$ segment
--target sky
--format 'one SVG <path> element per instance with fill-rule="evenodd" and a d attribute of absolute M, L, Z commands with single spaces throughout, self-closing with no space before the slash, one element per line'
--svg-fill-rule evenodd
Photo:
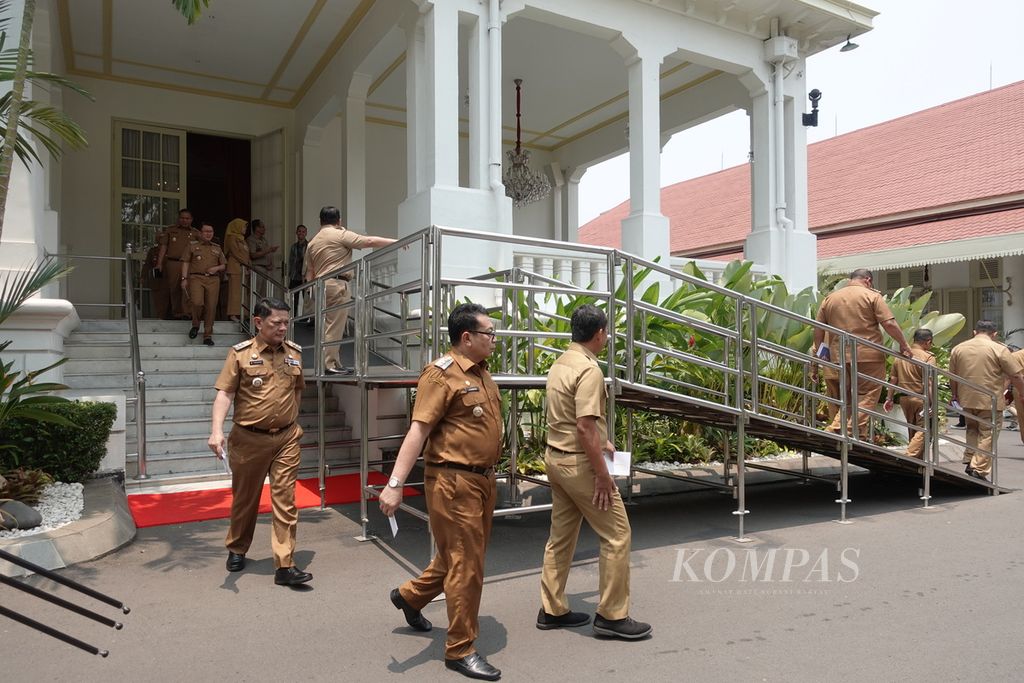
<path fill-rule="evenodd" d="M 808 144 L 984 91 L 1007 84 L 1024 80 L 1024 0 L 861 0 L 857 3 L 880 12 L 871 31 L 853 39 L 861 47 L 842 54 L 837 46 L 807 59 L 806 85 L 823 91 L 817 128 L 808 128 Z M 745 112 L 737 111 L 676 135 L 662 149 L 662 187 L 745 163 L 749 148 L 749 123 Z M 629 198 L 628 155 L 622 155 L 590 168 L 582 178 L 580 189 L 580 221 L 582 225 Z"/>

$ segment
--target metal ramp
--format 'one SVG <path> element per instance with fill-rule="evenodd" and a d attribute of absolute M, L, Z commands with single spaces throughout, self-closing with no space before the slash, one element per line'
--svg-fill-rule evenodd
<path fill-rule="evenodd" d="M 738 538 L 744 539 L 746 468 L 773 469 L 746 459 L 746 438 L 766 438 L 805 453 L 801 472 L 776 471 L 831 484 L 838 490 L 839 521 L 847 522 L 849 466 L 922 478 L 918 497 L 929 507 L 933 479 L 977 493 L 1000 493 L 995 451 L 992 483 L 966 476 L 958 464 L 942 461 L 939 446 L 939 389 L 951 379 L 977 386 L 946 371 L 909 360 L 923 369 L 925 392 L 913 395 L 923 401 L 926 415 L 924 459 L 907 458 L 902 451 L 877 445 L 874 438 L 884 419 L 906 427 L 910 425 L 842 398 L 853 380 L 871 381 L 893 390 L 897 387 L 857 372 L 857 356 L 868 347 L 892 358 L 898 353 L 809 319 L 811 295 L 800 292 L 783 308 L 777 283 L 751 286 L 751 273 L 740 268 L 727 269 L 717 284 L 694 268 L 683 272 L 609 248 L 432 226 L 296 289 L 312 291 L 317 321 L 324 319 L 326 279 L 344 274 L 355 292 L 347 306 L 356 332 L 342 341 L 325 342 L 320 324 L 311 345 L 317 385 L 348 384 L 360 391 L 362 420 L 354 445 L 360 448 L 362 538 L 369 538 L 367 502 L 380 488 L 367 484 L 370 470 L 388 471 L 407 424 L 410 400 L 420 369 L 448 347 L 446 317 L 456 303 L 467 299 L 487 306 L 496 322 L 498 345 L 488 364 L 497 382 L 507 395 L 506 436 L 508 500 L 498 515 L 543 510 L 550 506 L 519 507 L 519 483 L 545 481 L 517 472 L 525 438 L 537 444 L 541 425 L 535 423 L 537 390 L 543 390 L 547 367 L 570 342 L 569 317 L 575 305 L 594 302 L 605 309 L 610 320 L 608 347 L 604 356 L 610 432 L 614 433 L 617 407 L 626 421 L 626 450 L 632 450 L 632 412 L 651 411 L 735 433 L 736 452 L 726 452 L 722 478 L 685 479 L 728 492 L 737 500 Z M 350 348 L 356 372 L 348 377 L 324 374 L 320 351 L 331 343 Z M 817 475 L 806 468 L 809 452 L 835 457 L 841 464 L 838 478 Z M 836 363 L 811 356 L 811 339 L 816 328 L 832 334 Z M 823 396 L 815 378 L 815 369 L 830 369 L 839 376 L 839 396 Z M 837 411 L 841 426 L 837 434 L 824 431 L 829 421 L 818 415 L 823 405 Z M 985 391 L 991 398 L 991 424 L 999 420 L 998 396 Z M 634 465 L 633 473 L 683 478 Z M 402 510 L 425 519 L 423 511 L 403 503 Z M 848 427 L 866 418 L 866 434 Z M 493 271 L 487 258 L 512 266 Z M 942 435 L 947 442 L 966 447 L 956 436 Z M 384 394 L 399 394 L 386 408 Z M 327 470 L 321 459 L 321 492 Z"/>

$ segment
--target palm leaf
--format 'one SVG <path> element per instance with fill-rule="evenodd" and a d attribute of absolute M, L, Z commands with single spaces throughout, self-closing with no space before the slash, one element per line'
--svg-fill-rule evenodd
<path fill-rule="evenodd" d="M 203 9 L 209 7 L 210 0 L 172 0 L 172 3 L 179 12 L 186 18 L 189 25 L 194 24 L 200 17 Z"/>
<path fill-rule="evenodd" d="M 33 268 L 20 271 L 9 271 L 0 286 L 0 325 L 4 322 L 13 312 L 44 287 L 70 272 L 72 268 L 66 264 L 49 257 Z"/>

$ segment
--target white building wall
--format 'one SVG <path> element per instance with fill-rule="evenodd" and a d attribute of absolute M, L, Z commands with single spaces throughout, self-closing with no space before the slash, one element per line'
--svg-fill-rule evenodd
<path fill-rule="evenodd" d="M 75 78 L 77 82 L 94 95 L 95 103 L 79 98 L 65 97 L 68 114 L 86 130 L 90 144 L 86 150 L 67 154 L 61 164 L 63 187 L 59 234 L 62 250 L 81 255 L 116 255 L 114 237 L 117 233 L 113 210 L 117 205 L 116 190 L 113 186 L 115 154 L 113 135 L 115 119 L 218 135 L 254 137 L 285 128 L 286 159 L 293 160 L 291 134 L 292 112 L 287 109 L 91 78 Z M 110 301 L 112 280 L 108 264 L 77 262 L 72 299 L 76 303 L 104 303 Z M 293 186 L 290 160 L 286 172 L 286 188 Z M 275 235 L 272 240 L 286 245 L 285 235 Z M 284 215 L 294 215 L 290 200 Z M 280 226 L 283 233 L 291 232 L 294 226 Z"/>

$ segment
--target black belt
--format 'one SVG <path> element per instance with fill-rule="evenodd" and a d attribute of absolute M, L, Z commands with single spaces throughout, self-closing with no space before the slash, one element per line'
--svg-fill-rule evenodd
<path fill-rule="evenodd" d="M 199 273 L 191 273 L 190 276 L 212 277 L 214 277 L 218 275 L 219 274 Z"/>
<path fill-rule="evenodd" d="M 168 260 L 172 261 L 181 262 L 184 260 L 180 258 L 176 258 L 167 256 L 165 259 Z"/>
<path fill-rule="evenodd" d="M 442 462 L 438 463 L 426 463 L 426 467 L 442 468 L 447 469 L 452 469 L 466 471 L 481 475 L 488 476 L 494 473 L 494 467 L 487 467 L 487 468 L 452 462 Z"/>
<path fill-rule="evenodd" d="M 557 453 L 565 455 L 574 455 L 582 453 L 585 453 L 585 451 L 568 451 L 560 449 L 549 444 L 547 448 Z"/>
<path fill-rule="evenodd" d="M 267 430 L 258 428 L 256 427 L 238 424 L 236 426 L 240 427 L 248 431 L 261 434 L 277 434 L 289 428 L 295 424 L 294 421 L 284 426 Z"/>

